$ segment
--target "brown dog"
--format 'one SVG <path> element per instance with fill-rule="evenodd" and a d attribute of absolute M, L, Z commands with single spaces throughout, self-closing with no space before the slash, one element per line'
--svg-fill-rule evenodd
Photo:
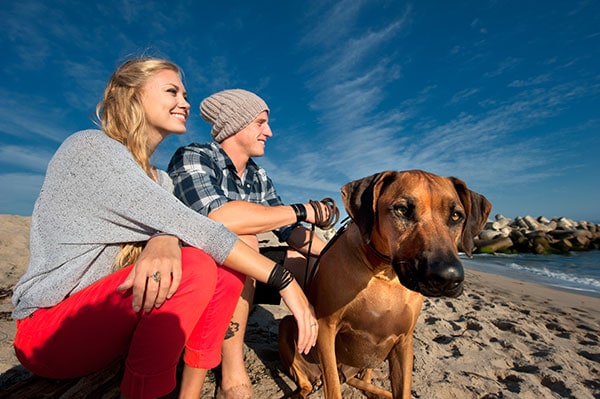
<path fill-rule="evenodd" d="M 388 397 L 407 399 L 411 397 L 413 358 L 412 338 L 423 300 L 423 295 L 457 297 L 462 293 L 464 273 L 458 255 L 458 244 L 469 257 L 473 248 L 473 238 L 483 228 L 492 206 L 485 197 L 469 190 L 464 182 L 453 177 L 445 178 L 421 171 L 392 172 L 386 171 L 347 184 L 341 188 L 344 205 L 353 222 L 334 238 L 319 260 L 318 269 L 308 291 L 308 297 L 315 309 L 319 330 L 316 348 L 305 357 L 296 351 L 296 325 L 292 315 L 283 319 L 279 328 L 279 349 L 282 362 L 298 385 L 297 396 L 305 398 L 322 379 L 326 399 L 341 398 L 341 381 L 361 389 Z M 377 388 L 370 384 L 370 371 L 387 359 L 389 363 L 392 393 Z M 362 380 L 355 378 L 360 373 Z"/>

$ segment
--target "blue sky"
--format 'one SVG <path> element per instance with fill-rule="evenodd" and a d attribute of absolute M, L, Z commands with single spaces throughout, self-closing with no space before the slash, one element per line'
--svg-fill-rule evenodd
<path fill-rule="evenodd" d="M 93 127 L 92 117 L 109 76 L 118 65 L 131 56 L 146 54 L 171 59 L 183 68 L 192 111 L 186 136 L 168 138 L 155 154 L 154 163 L 164 169 L 174 150 L 183 144 L 209 141 L 209 126 L 198 116 L 199 101 L 217 90 L 242 87 L 257 93 L 269 103 L 273 138 L 267 142 L 267 155 L 257 161 L 268 170 L 284 202 L 299 202 L 330 196 L 340 201 L 339 188 L 347 182 L 385 170 L 420 169 L 465 180 L 470 188 L 487 196 L 493 204 L 492 215 L 564 217 L 600 221 L 600 3 L 593 1 L 404 1 L 319 0 L 202 2 L 198 1 L 3 1 L 0 10 L 1 89 L 0 93 L 0 213 L 30 215 L 50 157 L 64 139 L 77 130 Z"/>

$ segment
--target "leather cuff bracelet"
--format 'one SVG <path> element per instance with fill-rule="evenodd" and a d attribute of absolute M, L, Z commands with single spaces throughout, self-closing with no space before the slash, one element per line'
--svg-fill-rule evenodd
<path fill-rule="evenodd" d="M 281 265 L 277 263 L 272 270 L 269 276 L 267 283 L 268 286 L 275 288 L 280 291 L 287 287 L 294 279 L 294 278 L 290 271 L 285 268 Z"/>
<path fill-rule="evenodd" d="M 296 217 L 296 222 L 302 222 L 306 220 L 307 216 L 306 208 L 304 204 L 298 203 L 300 204 L 292 204 L 290 205 L 293 209 L 295 213 Z"/>

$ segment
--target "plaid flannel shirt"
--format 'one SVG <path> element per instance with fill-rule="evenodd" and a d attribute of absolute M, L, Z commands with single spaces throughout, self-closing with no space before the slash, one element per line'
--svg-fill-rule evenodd
<path fill-rule="evenodd" d="M 230 201 L 241 200 L 269 206 L 284 205 L 277 193 L 271 180 L 267 175 L 265 170 L 250 159 L 247 164 L 246 169 L 242 180 L 238 175 L 232 161 L 218 143 L 212 142 L 204 144 L 193 143 L 187 146 L 181 147 L 175 152 L 168 166 L 168 172 L 174 184 L 174 193 L 176 197 L 189 207 L 206 216 Z M 297 224 L 283 227 L 274 231 L 281 241 L 286 241 Z"/>

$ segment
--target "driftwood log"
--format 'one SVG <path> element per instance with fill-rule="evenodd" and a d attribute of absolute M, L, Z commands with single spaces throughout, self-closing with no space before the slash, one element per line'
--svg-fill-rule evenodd
<path fill-rule="evenodd" d="M 45 398 L 52 399 L 82 399 L 87 398 L 110 399 L 118 399 L 120 396 L 120 383 L 124 369 L 124 360 L 120 359 L 108 367 L 96 373 L 81 378 L 61 380 L 48 379 L 33 375 L 28 378 L 5 389 L 0 396 L 5 399 Z"/>

